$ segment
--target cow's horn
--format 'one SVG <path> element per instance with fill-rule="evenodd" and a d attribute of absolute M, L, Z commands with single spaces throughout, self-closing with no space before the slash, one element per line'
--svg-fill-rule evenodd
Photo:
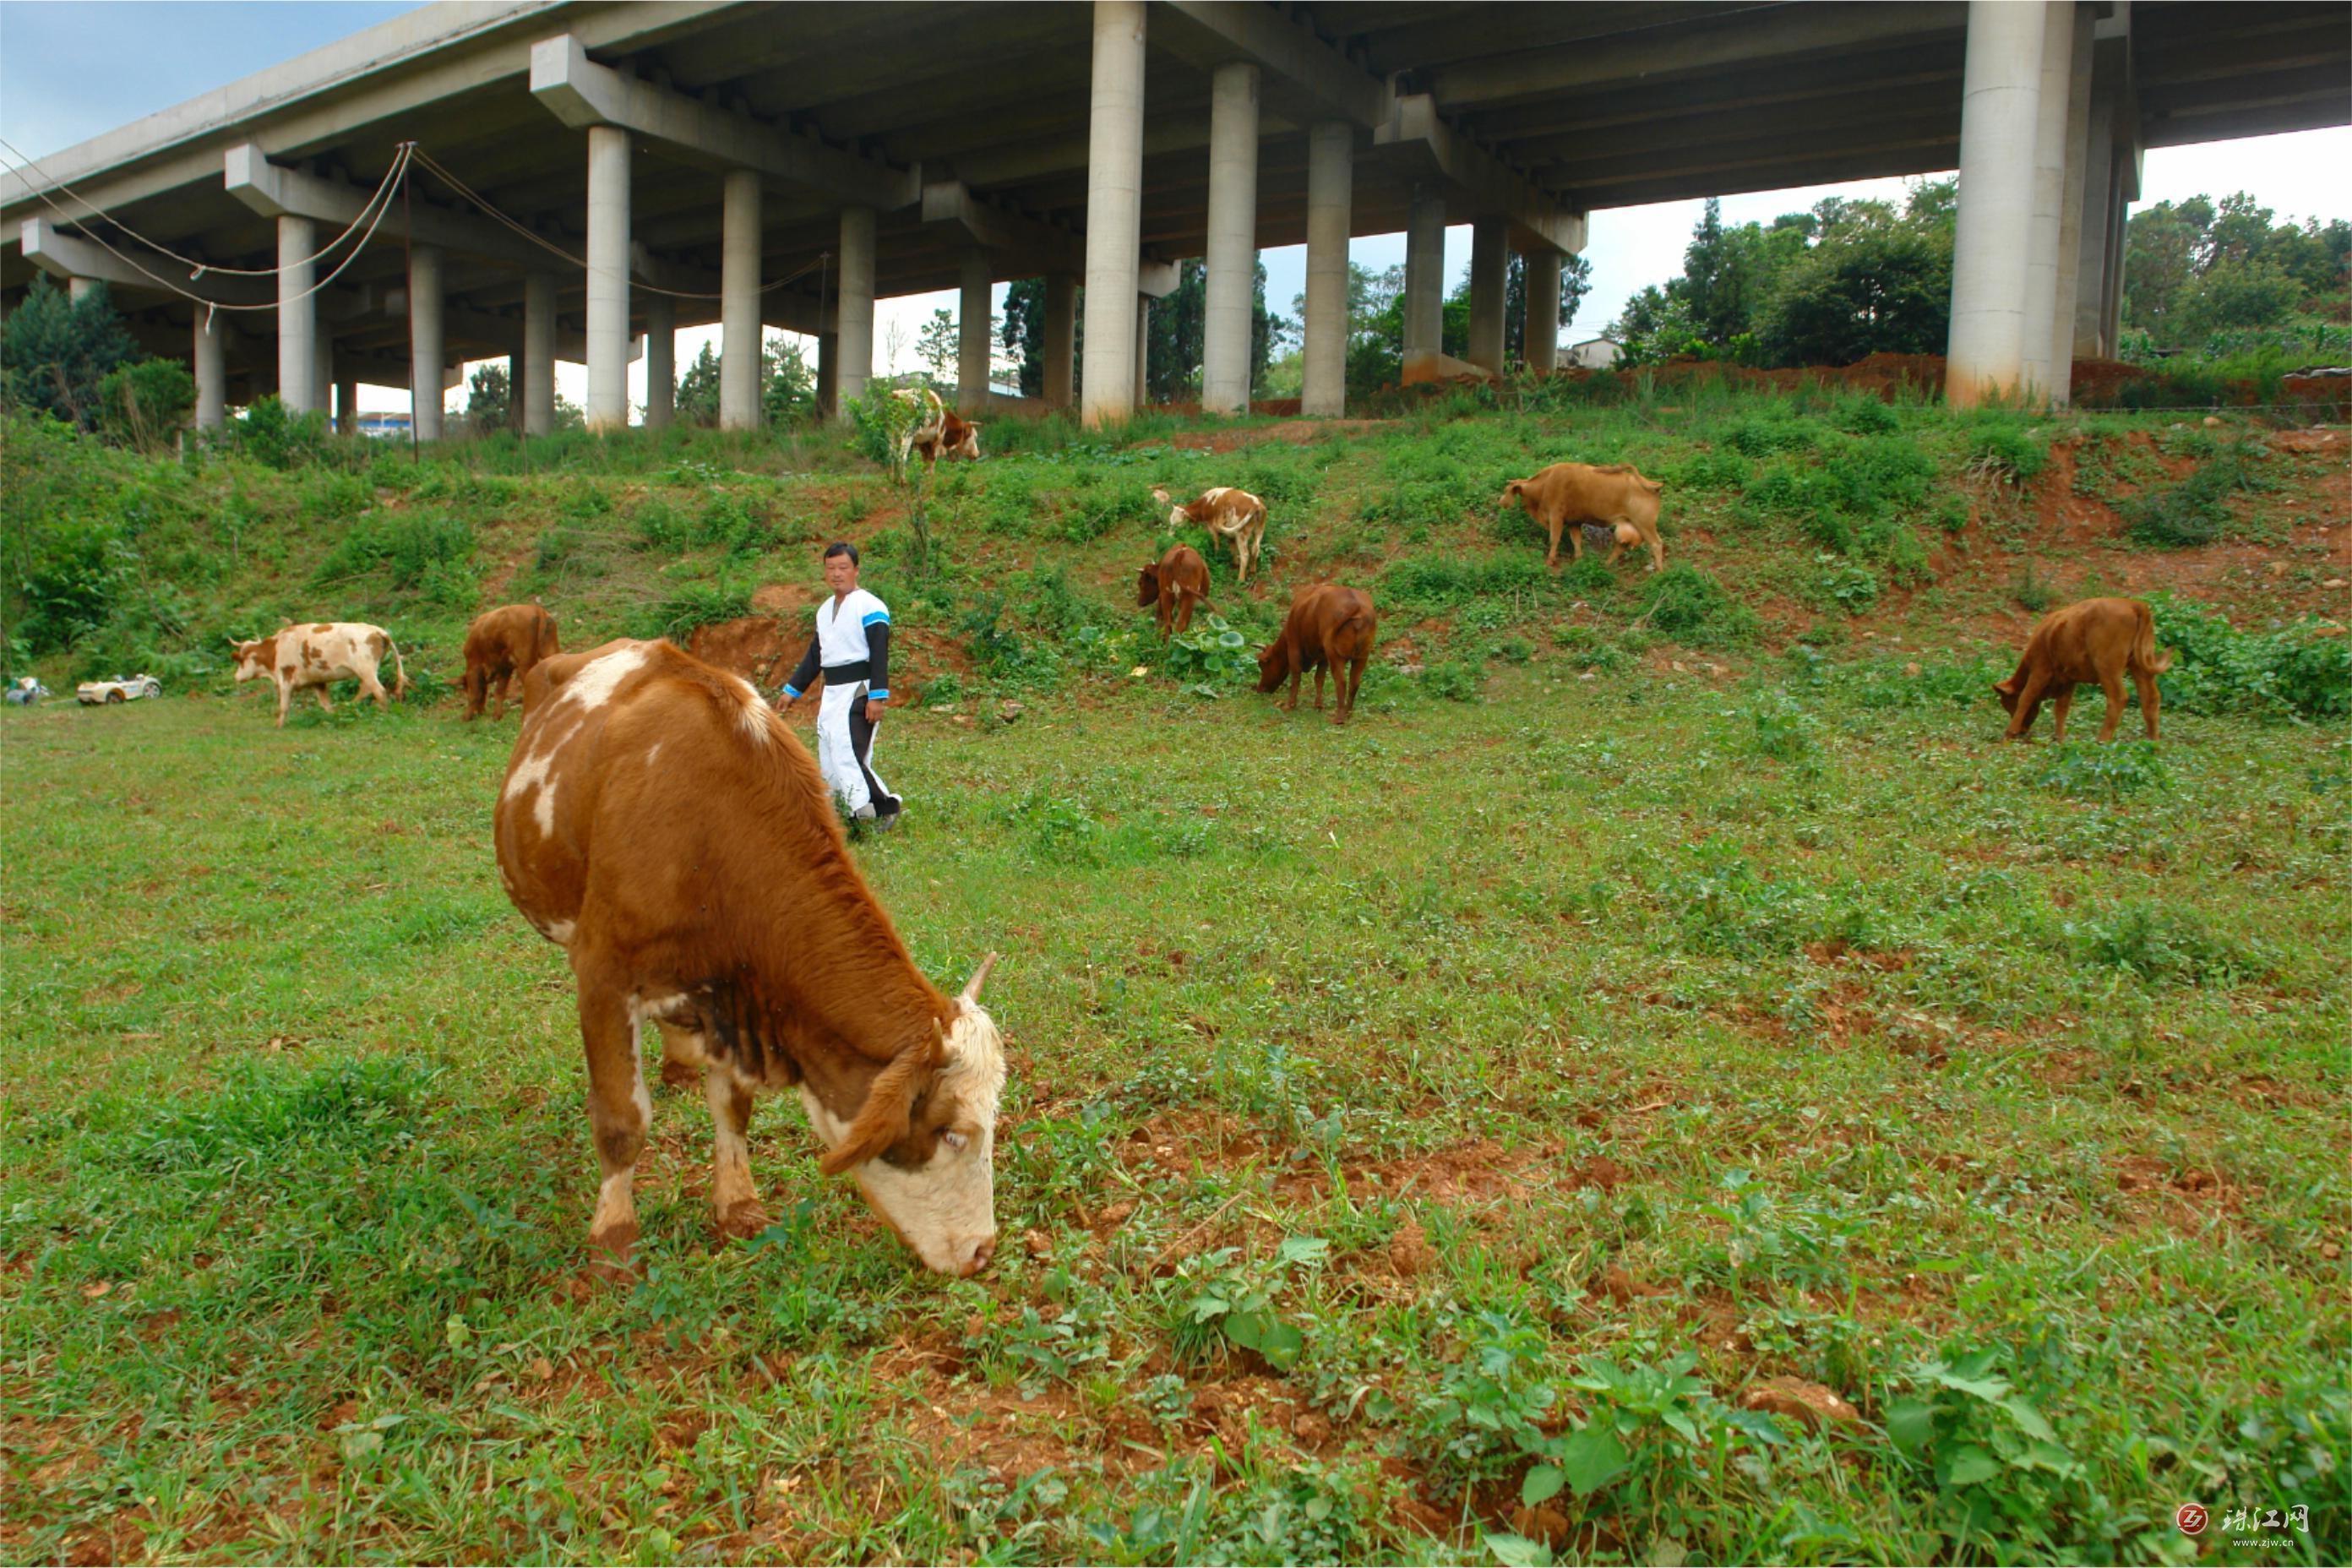
<path fill-rule="evenodd" d="M 982 986 L 999 955 L 996 952 L 991 952 L 983 959 L 970 979 L 961 994 L 960 1000 L 968 1005 L 976 1004 Z"/>

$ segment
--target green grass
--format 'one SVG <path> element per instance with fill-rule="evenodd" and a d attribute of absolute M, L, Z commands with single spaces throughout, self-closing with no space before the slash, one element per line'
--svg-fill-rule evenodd
<path fill-rule="evenodd" d="M 7 1165 L 0 1174 L 0 1403 L 9 1438 L 0 1533 L 11 1559 L 162 1559 L 1438 1561 L 1516 1552 L 1513 1510 L 1568 1557 L 1815 1560 L 2185 1559 L 2174 1504 L 2311 1506 L 2313 1533 L 2217 1560 L 2340 1561 L 2348 1546 L 2343 984 L 2352 835 L 2340 735 L 2168 713 L 2163 767 L 2135 789 L 2076 789 L 2048 747 L 2001 747 L 1979 666 L 1812 665 L 1738 685 L 1623 668 L 1580 682 L 1574 658 L 1495 667 L 1475 706 L 1372 681 L 1349 731 L 1240 695 L 1205 702 L 1153 683 L 1104 683 L 987 729 L 902 715 L 884 746 L 910 826 L 857 852 L 923 967 L 943 981 L 1001 947 L 993 1000 L 1016 1059 L 998 1163 L 1001 1260 L 973 1282 L 923 1276 L 843 1184 L 820 1181 L 798 1110 L 763 1109 L 753 1163 L 777 1226 L 755 1246 L 717 1247 L 704 1204 L 710 1132 L 699 1097 L 656 1090 L 639 1287 L 574 1291 L 594 1182 L 567 969 L 500 894 L 488 825 L 510 734 L 441 706 L 268 721 L 263 695 L 4 715 Z M 1769 1376 L 1826 1384 L 1864 1416 L 1826 1435 L 1740 1405 Z"/>
<path fill-rule="evenodd" d="M 1446 395 L 1379 426 L 1209 453 L 1164 414 L 1113 433 L 1000 421 L 986 464 L 940 468 L 920 562 L 907 496 L 820 432 L 494 439 L 411 456 L 336 447 L 284 471 L 236 457 L 152 463 L 12 426 L 0 446 L 11 669 L 158 668 L 173 696 L 110 711 L 0 710 L 0 1552 L 12 1560 L 1043 1561 L 2340 1561 L 2352 1553 L 2346 1099 L 2352 782 L 2345 641 L 2326 623 L 2326 483 L 2340 458 L 2123 412 L 2078 419 L 1616 383 Z M 856 851 L 927 973 L 957 983 L 986 950 L 1015 1064 L 998 1152 L 999 1260 L 972 1282 L 923 1276 L 845 1184 L 822 1182 L 796 1107 L 761 1111 L 753 1163 L 776 1226 L 753 1246 L 719 1247 L 708 1219 L 709 1112 L 657 1089 L 636 1287 L 581 1288 L 593 1176 L 569 971 L 499 892 L 488 827 L 512 730 L 459 723 L 447 690 L 465 620 L 483 605 L 542 595 L 571 645 L 742 616 L 845 535 L 894 609 L 908 697 L 882 746 L 910 824 Z M 2169 672 L 2161 745 L 1998 745 L 2018 615 L 2210 556 L 2134 553 L 2127 489 L 2158 500 L 2209 471 L 2199 515 L 2294 568 L 2212 572 L 2156 599 Z M 428 701 L 269 723 L 268 694 L 226 682 L 220 639 L 324 614 L 386 624 Z M 1587 558 L 1553 574 L 1501 483 L 1570 456 L 1664 476 L 1668 571 Z M 1243 690 L 1294 586 L 1328 576 L 1375 593 L 1382 641 L 1346 731 Z M 1182 539 L 1210 560 L 1215 617 L 1164 653 L 1132 601 L 1135 569 Z M 1269 499 L 1265 571 L 1238 588 L 1227 552 L 1149 500 L 1217 482 Z M 2189 1544 L 2170 1524 L 2179 1501 L 2313 1510 L 2282 1545 Z M 1745 1402 L 1774 1377 L 1826 1385 L 1862 1417 L 1824 1433 Z M 2078 546 L 2041 533 L 2059 476 L 2107 531 Z"/>

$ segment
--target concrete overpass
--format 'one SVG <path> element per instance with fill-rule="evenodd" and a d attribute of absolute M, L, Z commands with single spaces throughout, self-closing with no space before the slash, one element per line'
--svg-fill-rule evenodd
<path fill-rule="evenodd" d="M 1983 0 L 1850 4 L 1192 0 L 765 5 L 722 0 L 461 0 L 413 13 L 0 177 L 0 292 L 13 302 L 37 271 L 106 282 L 147 347 L 192 358 L 204 422 L 269 388 L 305 410 L 361 381 L 445 386 L 460 360 L 511 355 L 525 426 L 548 427 L 557 356 L 587 362 L 591 423 L 625 423 L 627 361 L 648 358 L 652 423 L 667 421 L 678 326 L 723 323 L 722 420 L 754 423 L 761 325 L 815 333 L 828 404 L 870 377 L 875 298 L 961 288 L 966 388 L 985 387 L 989 285 L 1008 277 L 1046 279 L 1046 399 L 1102 421 L 1134 406 L 1143 319 L 1182 257 L 1208 258 L 1204 405 L 1246 406 L 1252 258 L 1260 247 L 1307 244 L 1306 407 L 1340 410 L 1348 238 L 1405 231 L 1407 378 L 1458 369 L 1438 353 L 1444 227 L 1473 225 L 1473 365 L 1502 369 L 1506 252 L 1529 260 L 1529 361 L 1552 367 L 1559 259 L 1582 247 L 1591 212 L 1663 200 L 1960 168 L 1962 174 L 1950 368 L 1953 395 L 2063 388 L 2072 355 L 2111 348 L 2121 292 L 2122 222 L 2145 148 L 2352 122 L 2352 8 L 2339 0 Z M 1074 353 L 1079 282 L 1086 284 L 1083 379 Z M 438 398 L 418 399 L 420 433 L 437 434 Z"/>

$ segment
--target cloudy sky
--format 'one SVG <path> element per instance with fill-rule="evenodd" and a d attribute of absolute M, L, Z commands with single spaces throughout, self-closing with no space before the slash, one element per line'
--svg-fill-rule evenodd
<path fill-rule="evenodd" d="M 145 0 L 0 0 L 0 163 L 10 166 L 53 153 L 413 8 L 385 0 L 284 0 L 280 3 L 149 3 Z M 2352 163 L 2352 127 L 2154 152 L 2144 159 L 2143 202 L 2248 190 L 2285 218 L 2352 216 L 2342 172 Z M 1599 334 L 1632 293 L 1680 272 L 1682 253 L 1703 204 L 1694 200 L 1595 213 L 1589 226 L 1593 289 L 1563 336 L 1571 341 Z M 896 342 L 898 359 L 877 369 L 913 369 L 916 331 L 936 308 L 956 309 L 956 296 L 947 292 L 884 301 L 877 306 L 877 361 Z M 1722 204 L 1727 224 L 1806 208 L 1824 195 L 1900 196 L 1905 182 L 1890 180 L 1733 196 Z M 1285 312 L 1304 286 L 1304 247 L 1266 250 L 1269 304 Z M 1350 258 L 1380 269 L 1402 262 L 1401 234 L 1356 238 Z M 1461 226 L 1447 234 L 1447 275 L 1457 279 L 1468 261 L 1469 229 Z M 575 403 L 584 399 L 584 368 L 567 364 L 558 372 L 562 392 Z M 405 393 L 370 387 L 362 391 L 362 407 L 405 407 Z M 679 363 L 688 363 L 714 329 L 680 333 Z"/>

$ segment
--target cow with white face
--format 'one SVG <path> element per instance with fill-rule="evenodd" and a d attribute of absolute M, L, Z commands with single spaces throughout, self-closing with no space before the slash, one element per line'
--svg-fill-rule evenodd
<path fill-rule="evenodd" d="M 366 623 L 312 623 L 288 626 L 268 637 L 249 641 L 230 639 L 235 649 L 235 679 L 238 683 L 266 676 L 273 680 L 277 692 L 277 726 L 283 728 L 290 698 L 297 689 L 312 689 L 321 710 L 332 711 L 327 688 L 336 679 L 356 679 L 362 698 L 372 698 L 382 708 L 388 708 L 387 696 L 377 673 L 382 661 L 388 652 L 395 664 L 394 697 L 405 696 L 410 687 L 397 646 L 383 628 Z"/>
<path fill-rule="evenodd" d="M 627 1269 L 638 1234 L 632 1182 L 650 1120 L 644 1047 L 646 1025 L 658 1029 L 666 1060 L 699 1074 L 715 1126 L 714 1211 L 722 1235 L 754 1237 L 770 1223 L 751 1182 L 746 1141 L 755 1092 L 795 1088 L 825 1149 L 822 1172 L 850 1174 L 881 1216 L 930 1269 L 964 1276 L 984 1268 L 994 1248 L 992 1162 L 995 1127 L 1006 1071 L 1001 1032 L 978 998 L 993 956 L 950 998 L 920 973 L 852 861 L 833 802 L 811 756 L 749 683 L 658 641 L 614 643 L 541 661 L 525 679 L 526 715 L 493 817 L 500 877 L 518 910 L 571 957 L 589 1071 L 591 1124 L 604 1175 L 589 1237 L 605 1269 Z"/>

